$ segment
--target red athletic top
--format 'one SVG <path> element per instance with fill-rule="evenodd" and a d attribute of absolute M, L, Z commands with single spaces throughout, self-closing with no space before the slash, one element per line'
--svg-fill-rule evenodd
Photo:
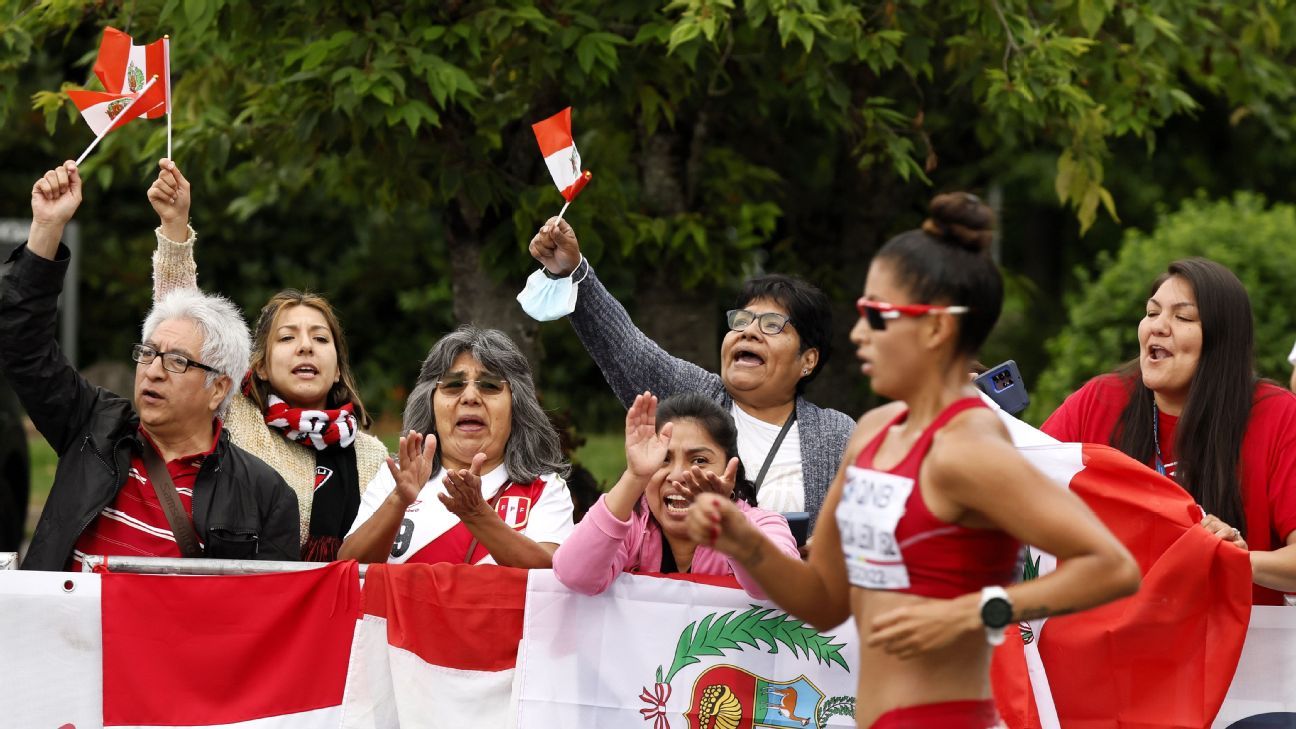
<path fill-rule="evenodd" d="M 1254 389 L 1252 409 L 1240 450 L 1239 477 L 1246 523 L 1244 537 L 1251 551 L 1267 551 L 1281 548 L 1296 529 L 1296 395 L 1272 384 L 1262 382 Z M 1117 374 L 1096 376 L 1071 396 L 1040 426 L 1042 431 L 1062 441 L 1108 444 L 1130 396 L 1132 381 Z M 1179 459 L 1173 448 L 1178 417 L 1160 413 L 1159 432 L 1163 460 L 1173 463 Z M 1283 605 L 1282 593 L 1253 584 L 1253 603 L 1259 605 Z"/>
<path fill-rule="evenodd" d="M 891 428 L 904 421 L 909 412 L 900 414 L 862 449 L 854 465 L 848 467 L 843 493 L 836 514 L 851 583 L 860 588 L 887 590 L 937 598 L 953 598 L 990 586 L 1010 583 L 1019 547 L 1016 540 L 999 530 L 970 528 L 940 520 L 926 507 L 917 479 L 935 433 L 958 414 L 973 407 L 986 407 L 979 398 L 966 398 L 950 405 L 926 428 L 908 454 L 897 465 L 886 471 L 872 469 L 873 459 Z"/>

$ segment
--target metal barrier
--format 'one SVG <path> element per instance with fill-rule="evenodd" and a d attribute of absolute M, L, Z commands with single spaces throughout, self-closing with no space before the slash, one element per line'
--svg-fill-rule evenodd
<path fill-rule="evenodd" d="M 86 558 L 84 571 L 90 571 L 102 565 L 112 572 L 147 574 L 206 575 L 242 575 L 275 573 L 307 570 L 321 567 L 328 563 L 308 562 L 238 560 L 193 558 L 189 559 L 118 556 L 92 556 Z M 17 568 L 17 553 L 0 551 L 0 570 Z M 364 578 L 368 565 L 362 563 L 359 567 L 360 578 Z"/>

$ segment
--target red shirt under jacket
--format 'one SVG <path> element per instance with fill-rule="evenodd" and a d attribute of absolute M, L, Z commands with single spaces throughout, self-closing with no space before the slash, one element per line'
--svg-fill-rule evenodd
<path fill-rule="evenodd" d="M 79 572 L 83 568 L 82 558 L 86 555 L 165 557 L 181 557 L 180 551 L 140 454 L 132 453 L 127 480 L 112 502 L 108 504 L 82 533 L 77 541 L 67 569 Z M 181 457 L 165 463 L 185 511 L 192 521 L 193 486 L 203 462 L 215 449 L 222 427 L 221 421 L 216 419 L 212 444 L 206 452 Z M 156 447 L 141 427 L 139 431 L 145 447 Z"/>

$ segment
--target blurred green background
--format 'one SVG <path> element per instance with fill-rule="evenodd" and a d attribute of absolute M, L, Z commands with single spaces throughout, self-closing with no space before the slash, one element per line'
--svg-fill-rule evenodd
<path fill-rule="evenodd" d="M 570 104 L 577 144 L 594 180 L 567 213 L 600 276 L 648 334 L 678 356 L 715 368 L 724 311 L 743 278 L 765 270 L 797 273 L 820 285 L 835 302 L 836 357 L 809 392 L 811 400 L 857 416 L 876 402 L 854 364 L 846 336 L 871 254 L 891 235 L 918 225 L 934 192 L 966 188 L 999 210 L 1001 233 L 994 250 L 1009 283 L 1007 308 L 982 360 L 1016 359 L 1036 400 L 1028 419 L 1036 423 L 1083 380 L 1128 359 L 1148 280 L 1176 256 L 1202 252 L 1242 269 L 1261 324 L 1258 359 L 1263 374 L 1283 380 L 1292 337 L 1290 277 L 1261 274 L 1289 270 L 1289 210 L 1267 206 L 1292 201 L 1296 7 L 1284 2 L 964 0 L 858 3 L 829 0 L 538 0 L 336 3 L 205 0 L 0 0 L 0 217 L 27 218 L 29 186 L 41 172 L 81 151 L 92 137 L 63 92 L 70 87 L 99 88 L 91 69 L 104 26 L 120 27 L 141 43 L 171 35 L 176 160 L 193 182 L 200 286 L 233 297 L 252 321 L 267 296 L 288 285 L 328 295 L 342 316 L 364 397 L 389 436 L 427 348 L 461 321 L 502 328 L 532 357 L 545 406 L 569 419 L 586 444 L 576 455 L 606 481 L 620 471 L 619 407 L 567 324 L 531 322 L 512 301 L 535 264 L 525 250 L 532 234 L 560 206 L 529 126 Z M 136 121 L 108 136 L 83 167 L 88 183 L 82 211 L 80 365 L 123 362 L 150 300 L 153 215 L 144 195 L 167 144 L 162 122 Z M 49 458 L 33 446 L 37 491 Z"/>

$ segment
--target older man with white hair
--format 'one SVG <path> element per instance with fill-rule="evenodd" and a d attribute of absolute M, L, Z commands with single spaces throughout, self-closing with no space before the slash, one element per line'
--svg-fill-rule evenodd
<path fill-rule="evenodd" d="M 178 291 L 157 303 L 144 322 L 141 342 L 131 348 L 136 365 L 133 402 L 88 383 L 63 357 L 54 340 L 56 304 L 70 255 L 58 241 L 81 201 L 81 181 L 74 163 L 68 162 L 39 178 L 32 190 L 33 221 L 27 245 L 15 251 L 0 302 L 0 363 L 36 427 L 60 456 L 55 480 L 22 568 L 45 570 L 79 569 L 86 555 L 113 555 L 293 560 L 298 556 L 298 510 L 295 494 L 273 469 L 231 443 L 220 420 L 248 366 L 250 339 L 241 314 L 229 300 L 191 290 Z"/>

